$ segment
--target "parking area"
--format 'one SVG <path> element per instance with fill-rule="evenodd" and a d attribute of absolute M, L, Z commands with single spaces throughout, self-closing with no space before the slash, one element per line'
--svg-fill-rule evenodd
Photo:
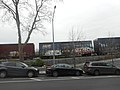
<path fill-rule="evenodd" d="M 60 80 L 67 80 L 76 79 L 74 80 L 79 79 L 79 80 L 82 79 L 90 79 L 105 78 L 113 78 L 117 77 L 120 78 L 120 75 L 102 75 L 96 76 L 83 74 L 82 76 L 73 76 L 75 75 L 69 76 L 60 76 L 56 77 L 46 76 L 46 71 L 45 73 L 46 67 L 38 67 L 39 71 L 39 73 L 38 77 L 29 78 L 27 77 L 12 77 L 0 78 L 0 83 L 9 83 L 24 82 L 36 82 L 37 80 L 37 82 L 41 81 L 45 81 Z M 118 66 L 120 66 L 120 60 L 118 59 L 114 59 L 114 64 Z M 84 64 L 78 64 L 77 67 L 79 68 Z M 111 62 L 111 60 L 107 60 L 110 62 Z"/>

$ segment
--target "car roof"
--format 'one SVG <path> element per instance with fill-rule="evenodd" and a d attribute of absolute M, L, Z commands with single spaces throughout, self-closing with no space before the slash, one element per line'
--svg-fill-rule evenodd
<path fill-rule="evenodd" d="M 62 65 L 70 65 L 68 64 L 54 64 L 51 66 Z"/>
<path fill-rule="evenodd" d="M 0 62 L 0 64 L 4 64 L 11 63 L 22 63 L 24 62 L 16 61 L 4 61 Z"/>
<path fill-rule="evenodd" d="M 84 62 L 87 63 L 110 63 L 107 61 L 86 61 L 88 62 Z"/>

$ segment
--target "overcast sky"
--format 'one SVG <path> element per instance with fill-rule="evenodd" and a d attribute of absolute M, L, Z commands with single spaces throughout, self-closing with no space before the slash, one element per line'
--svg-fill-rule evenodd
<path fill-rule="evenodd" d="M 93 40 L 97 38 L 103 37 L 114 36 L 120 36 L 120 1 L 118 0 L 65 0 L 63 1 L 65 2 L 56 4 L 57 8 L 56 9 L 54 21 L 55 39 L 55 41 L 68 41 L 69 39 L 69 33 L 72 29 L 73 28 L 76 33 L 77 30 L 81 31 L 85 38 L 83 39 L 86 40 Z M 0 43 L 17 43 L 17 33 L 14 26 L 9 25 L 0 23 Z M 46 27 L 47 34 L 44 36 L 39 32 L 34 32 L 31 37 L 30 42 L 36 43 L 35 44 L 37 49 L 38 47 L 39 42 L 52 42 L 52 28 L 51 24 L 47 24 Z"/>

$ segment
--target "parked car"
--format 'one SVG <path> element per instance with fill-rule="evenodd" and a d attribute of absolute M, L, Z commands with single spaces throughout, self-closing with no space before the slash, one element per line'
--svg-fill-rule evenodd
<path fill-rule="evenodd" d="M 46 75 L 50 75 L 54 77 L 60 76 L 62 75 L 66 76 L 64 75 L 74 75 L 78 76 L 83 74 L 83 71 L 80 69 L 74 69 L 71 65 L 67 64 L 56 64 L 54 65 L 53 65 L 50 67 L 46 69 Z"/>
<path fill-rule="evenodd" d="M 96 76 L 104 74 L 113 74 L 120 75 L 120 68 L 116 66 L 115 67 L 112 63 L 104 62 L 86 62 L 83 67 L 84 72 L 88 74 L 91 74 Z"/>
<path fill-rule="evenodd" d="M 30 78 L 36 76 L 38 76 L 39 72 L 40 71 L 36 68 L 32 67 L 30 67 L 24 63 L 20 62 L 15 62 L 9 61 L 7 62 L 1 62 L 0 65 L 0 77 L 3 78 L 7 77 L 8 76 L 28 76 Z"/>

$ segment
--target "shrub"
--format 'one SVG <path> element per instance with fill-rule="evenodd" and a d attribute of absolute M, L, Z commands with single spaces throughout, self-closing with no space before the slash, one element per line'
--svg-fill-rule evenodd
<path fill-rule="evenodd" d="M 44 65 L 44 61 L 39 59 L 38 59 L 34 61 L 31 61 L 30 64 L 32 66 L 36 66 L 40 67 Z"/>
<path fill-rule="evenodd" d="M 44 61 L 43 61 L 39 59 L 38 58 L 35 62 L 36 67 L 37 66 L 41 66 L 40 67 L 44 65 Z"/>

